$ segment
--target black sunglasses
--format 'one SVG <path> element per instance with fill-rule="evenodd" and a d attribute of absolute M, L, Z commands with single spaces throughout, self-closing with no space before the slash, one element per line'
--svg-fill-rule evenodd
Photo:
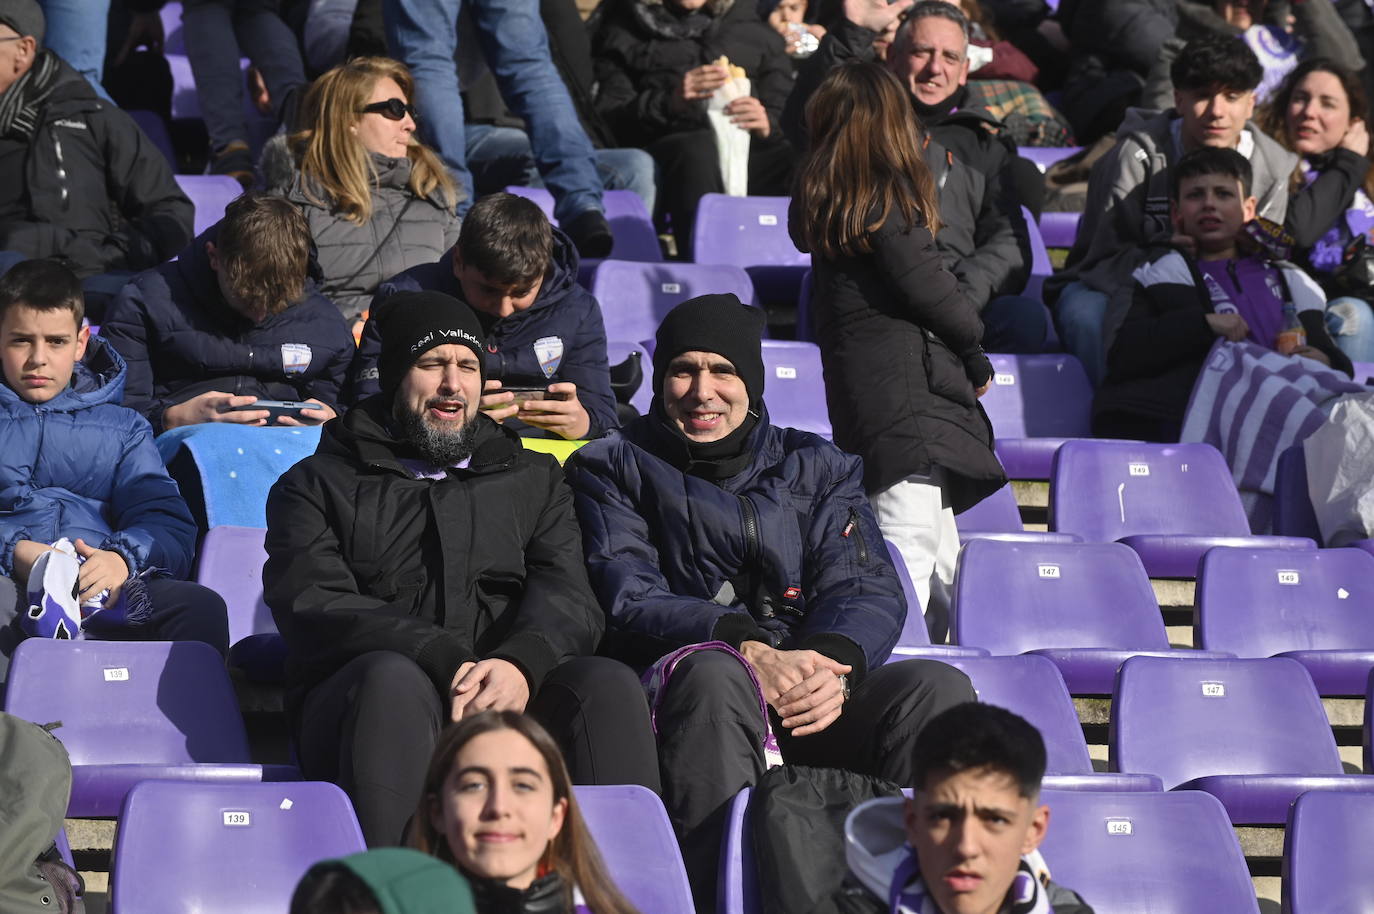
<path fill-rule="evenodd" d="M 415 108 L 398 98 L 390 98 L 383 101 L 370 104 L 361 109 L 361 113 L 377 113 L 388 119 L 395 121 L 400 121 L 408 114 L 414 119 L 418 119 Z"/>

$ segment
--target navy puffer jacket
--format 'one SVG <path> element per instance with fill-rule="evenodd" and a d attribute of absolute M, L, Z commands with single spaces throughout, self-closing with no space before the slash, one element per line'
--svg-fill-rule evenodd
<path fill-rule="evenodd" d="M 110 306 L 100 332 L 129 364 L 124 403 L 144 415 L 159 433 L 163 431 L 162 416 L 166 408 L 212 390 L 279 400 L 318 399 L 341 413 L 340 393 L 355 346 L 349 327 L 336 306 L 307 279 L 305 299 L 255 325 L 231 309 L 224 299 L 204 246 L 217 238 L 218 223 L 197 237 L 178 259 L 133 277 Z"/>
<path fill-rule="evenodd" d="M 664 458 L 672 439 L 655 429 L 653 414 L 631 423 L 621 432 L 583 446 L 565 464 L 574 493 L 591 583 L 609 617 L 605 651 L 640 666 L 676 648 L 697 642 L 761 640 L 782 649 L 812 649 L 853 667 L 853 680 L 886 661 L 900 634 L 908 607 L 864 489 L 861 461 L 813 434 L 768 425 L 766 410 L 745 445 L 756 455 L 739 474 L 717 482 L 685 474 Z"/>
<path fill-rule="evenodd" d="M 11 387 L 0 383 L 0 423 L 4 436 L 4 459 L 0 461 L 0 575 L 13 576 L 13 548 L 21 539 L 50 544 L 63 536 L 121 554 L 134 576 L 151 570 L 184 579 L 190 570 L 196 531 L 189 512 L 154 445 L 149 424 L 133 410 L 120 406 L 126 367 L 116 351 L 99 338 L 91 338 L 83 363 L 77 364 L 71 387 L 39 406 L 23 401 Z"/>

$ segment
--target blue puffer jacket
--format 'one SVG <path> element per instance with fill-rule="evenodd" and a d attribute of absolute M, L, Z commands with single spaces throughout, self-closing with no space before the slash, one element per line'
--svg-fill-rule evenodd
<path fill-rule="evenodd" d="M 349 327 L 336 306 L 307 279 L 305 299 L 255 325 L 231 309 L 223 298 L 204 246 L 218 235 L 218 223 L 201 234 L 175 260 L 135 276 L 110 306 L 100 332 L 129 364 L 124 404 L 146 416 L 157 432 L 163 431 L 162 416 L 166 408 L 212 390 L 282 400 L 318 399 L 340 412 L 339 396 L 355 347 Z M 319 274 L 312 258 L 312 274 Z"/>
<path fill-rule="evenodd" d="M 156 449 L 149 424 L 133 410 L 120 406 L 126 367 L 118 354 L 100 338 L 91 338 L 83 363 L 77 364 L 71 387 L 43 405 L 29 404 L 6 384 L 0 384 L 0 426 L 3 430 L 5 458 L 0 462 L 0 575 L 13 576 L 13 548 L 21 539 L 50 544 L 63 536 L 121 554 L 134 576 L 149 571 L 185 578 L 190 571 L 196 531 L 189 512 Z"/>
<path fill-rule="evenodd" d="M 716 639 L 737 645 L 743 640 L 762 640 L 784 649 L 812 649 L 852 666 L 854 680 L 886 661 L 903 627 L 907 604 L 862 485 L 862 462 L 813 434 L 768 425 L 766 410 L 746 443 L 756 456 L 744 471 L 718 482 L 684 474 L 664 457 L 677 443 L 652 414 L 629 424 L 621 433 L 587 444 L 570 457 L 565 467 L 575 495 L 590 579 L 610 619 L 603 649 L 634 665 L 643 665 L 680 646 Z"/>
<path fill-rule="evenodd" d="M 534 303 L 526 310 L 489 323 L 487 340 L 486 377 L 502 381 L 505 386 L 541 386 L 557 382 L 571 382 L 577 386 L 579 399 L 592 421 L 587 438 L 596 438 L 619 425 L 610 380 L 604 324 L 597 299 L 577 283 L 579 258 L 570 239 L 555 227 L 552 263 Z M 454 274 L 452 247 L 439 261 L 414 267 L 379 285 L 370 313 L 375 318 L 382 303 L 396 291 L 438 291 L 464 301 L 460 285 Z M 351 403 L 380 392 L 377 370 L 381 341 L 375 320 L 368 320 L 350 372 Z M 544 368 L 536 347 L 561 346 L 561 359 Z M 511 421 L 511 426 L 523 434 L 544 432 Z M 491 319 L 479 313 L 485 327 Z"/>

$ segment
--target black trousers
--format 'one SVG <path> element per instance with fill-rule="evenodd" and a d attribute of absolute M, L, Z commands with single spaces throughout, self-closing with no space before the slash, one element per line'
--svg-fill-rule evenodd
<path fill-rule="evenodd" d="M 296 736 L 298 756 L 306 778 L 337 782 L 351 797 L 368 846 L 400 845 L 407 825 L 418 806 L 425 773 L 440 732 L 448 722 L 448 703 L 415 663 L 401 654 L 378 650 L 354 658 L 308 693 L 301 708 Z M 603 657 L 573 658 L 553 670 L 526 709 L 548 729 L 562 749 L 575 784 L 641 784 L 658 792 L 659 783 L 655 751 L 644 692 L 631 668 Z"/>
<path fill-rule="evenodd" d="M 754 785 L 767 769 L 762 748 L 764 729 L 753 685 L 741 662 L 722 652 L 705 651 L 690 655 L 677 666 L 658 710 L 659 759 L 665 805 L 681 842 L 698 912 L 713 911 L 722 832 L 732 798 L 741 788 Z M 965 673 L 936 661 L 908 660 L 873 669 L 854 689 L 839 718 L 822 732 L 799 738 L 792 738 L 770 707 L 772 725 L 785 761 L 789 764 L 841 768 L 911 785 L 913 744 L 927 722 L 943 710 L 977 698 Z"/>

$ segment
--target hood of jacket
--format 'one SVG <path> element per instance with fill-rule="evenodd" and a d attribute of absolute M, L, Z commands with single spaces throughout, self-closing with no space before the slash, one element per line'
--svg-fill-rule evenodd
<path fill-rule="evenodd" d="M 198 308 L 207 313 L 222 315 L 222 322 L 227 329 L 247 324 L 247 320 L 232 310 L 225 301 L 218 285 L 215 271 L 211 266 L 206 244 L 216 242 L 222 220 L 209 227 L 193 240 L 178 256 L 176 260 L 160 268 L 165 275 L 178 277 Z M 307 260 L 307 278 L 303 288 L 301 302 L 316 293 L 323 277 L 315 245 L 312 239 Z"/>
<path fill-rule="evenodd" d="M 383 394 L 376 394 L 362 401 L 342 416 L 329 421 L 323 428 L 317 453 L 342 456 L 376 469 L 411 476 L 410 471 L 400 462 L 404 459 L 421 459 L 421 455 L 407 443 L 396 438 L 390 427 L 389 410 Z M 474 473 L 494 472 L 511 467 L 516 453 L 521 447 L 519 436 L 479 411 L 472 421 L 477 422 L 477 431 L 468 471 Z"/>
<path fill-rule="evenodd" d="M 63 824 L 71 786 L 71 767 L 67 752 L 59 741 L 37 724 L 0 712 L 0 910 L 21 914 L 46 910 L 51 888 L 34 865 L 36 858 L 50 847 Z"/>
<path fill-rule="evenodd" d="M 71 384 L 55 397 L 43 404 L 42 408 L 58 412 L 69 412 L 104 404 L 118 405 L 122 403 L 126 371 L 125 363 L 116 350 L 100 337 L 92 336 L 89 340 L 85 356 L 75 365 Z M 34 406 L 21 398 L 9 385 L 0 383 L 0 406 Z"/>

